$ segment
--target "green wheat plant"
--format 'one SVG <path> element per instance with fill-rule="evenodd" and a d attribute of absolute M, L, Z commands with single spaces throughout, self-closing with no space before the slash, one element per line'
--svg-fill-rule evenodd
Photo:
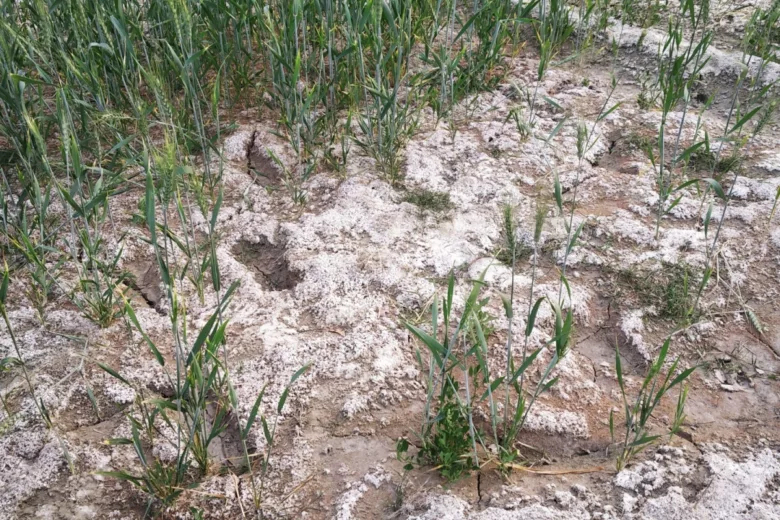
<path fill-rule="evenodd" d="M 564 211 L 563 191 L 557 172 L 554 177 L 553 195 L 559 214 L 564 220 L 564 225 L 566 232 L 566 246 L 561 264 L 558 305 L 562 307 L 564 286 L 569 293 L 570 291 L 566 275 L 570 253 L 576 245 L 585 223 L 584 220 L 574 229 L 574 218 L 577 207 L 577 199 L 581 176 L 583 171 L 585 158 L 597 141 L 596 126 L 612 113 L 619 108 L 620 102 L 610 106 L 610 102 L 618 85 L 617 78 L 613 75 L 611 79 L 611 88 L 595 119 L 589 127 L 584 123 L 578 124 L 576 132 L 577 168 L 572 192 L 571 209 L 567 217 Z M 559 129 L 555 128 L 547 139 L 548 143 Z"/>
<path fill-rule="evenodd" d="M 459 34 L 455 37 L 456 42 L 460 35 L 465 36 L 464 57 L 461 65 L 457 70 L 453 86 L 456 98 L 472 92 L 494 89 L 503 76 L 497 72 L 505 57 L 505 48 L 517 32 L 513 24 L 530 23 L 529 15 L 535 3 L 512 2 L 508 0 L 485 0 L 472 3 L 471 16 L 465 22 Z"/>
<path fill-rule="evenodd" d="M 269 92 L 275 104 L 280 110 L 280 124 L 284 131 L 281 135 L 289 142 L 296 157 L 296 164 L 280 166 L 285 173 L 285 184 L 296 202 L 301 203 L 305 201 L 301 186 L 311 175 L 316 167 L 316 148 L 319 143 L 320 124 L 316 112 L 325 95 L 319 81 L 310 83 L 309 70 L 312 66 L 311 61 L 317 57 L 306 52 L 306 38 L 309 27 L 301 0 L 296 0 L 290 3 L 279 2 L 278 10 L 272 11 L 268 9 L 264 11 L 264 29 L 272 74 L 272 85 Z"/>
<path fill-rule="evenodd" d="M 7 264 L 4 264 L 3 276 L 0 282 L 0 313 L 11 341 L 16 357 L 8 357 L 0 360 L 0 369 L 4 371 L 17 366 L 21 368 L 24 380 L 28 391 L 40 418 L 49 432 L 57 439 L 64 457 L 72 473 L 75 472 L 72 458 L 64 439 L 57 434 L 51 415 L 44 402 L 37 394 L 34 379 L 27 366 L 8 313 L 7 302 L 10 276 Z M 1 399 L 9 420 L 13 417 L 5 398 Z"/>
<path fill-rule="evenodd" d="M 257 510 L 262 511 L 262 480 L 258 490 L 246 440 L 257 419 L 261 422 L 268 445 L 261 469 L 262 479 L 268 471 L 276 424 L 270 430 L 265 414 L 258 415 L 264 392 L 258 396 L 245 423 L 239 420 L 239 401 L 230 379 L 230 365 L 226 350 L 228 320 L 225 315 L 232 296 L 238 287 L 236 282 L 226 289 L 222 287 L 216 256 L 214 234 L 222 199 L 221 190 L 209 219 L 208 251 L 211 285 L 217 297 L 217 306 L 194 338 L 189 335 L 187 324 L 187 307 L 177 291 L 181 278 L 171 274 L 174 270 L 167 260 L 166 250 L 171 245 L 172 235 L 157 225 L 157 207 L 167 195 L 157 191 L 153 177 L 155 170 L 147 153 L 146 173 L 145 212 L 144 218 L 171 308 L 169 314 L 174 350 L 174 367 L 169 370 L 167 361 L 157 344 L 143 329 L 131 305 L 126 301 L 124 311 L 129 321 L 165 375 L 174 396 L 165 398 L 149 396 L 146 390 L 133 384 L 116 370 L 104 364 L 98 366 L 113 378 L 135 390 L 134 413 L 126 414 L 131 425 L 131 437 L 108 439 L 108 445 L 132 445 L 142 468 L 140 473 L 121 469 L 104 474 L 131 483 L 149 496 L 148 509 L 170 505 L 186 490 L 195 486 L 221 462 L 213 460 L 208 447 L 223 435 L 234 416 L 238 422 L 245 469 L 250 475 L 253 501 Z M 147 457 L 146 447 L 156 442 L 169 444 L 175 448 L 176 458 L 171 464 Z M 289 385 L 278 399 L 277 414 L 281 414 L 290 391 Z M 307 365 L 293 376 L 290 385 L 307 370 Z M 168 436 L 160 434 L 160 423 L 167 426 Z"/>
<path fill-rule="evenodd" d="M 534 300 L 531 287 L 522 358 L 516 364 L 512 351 L 512 332 L 514 289 L 514 268 L 510 295 L 503 300 L 505 314 L 510 324 L 506 348 L 505 366 L 502 375 L 495 377 L 490 372 L 487 338 L 493 334 L 492 318 L 483 310 L 489 299 L 480 297 L 484 275 L 474 281 L 460 318 L 455 318 L 453 314 L 455 279 L 451 273 L 447 289 L 440 314 L 438 296 L 432 302 L 430 332 L 410 323 L 406 327 L 427 348 L 428 360 L 426 364 L 419 349 L 415 354 L 425 378 L 426 397 L 422 425 L 418 435 L 421 445 L 415 457 L 408 457 L 409 439 L 398 439 L 397 457 L 406 463 L 407 469 L 424 464 L 435 466 L 446 479 L 453 480 L 479 468 L 486 458 L 488 443 L 500 447 L 496 462 L 504 469 L 510 469 L 518 457 L 515 442 L 538 398 L 557 383 L 557 377 L 553 376 L 556 366 L 570 352 L 573 336 L 573 310 L 561 310 L 557 302 L 545 297 Z M 534 328 L 539 308 L 545 303 L 550 306 L 554 319 L 554 334 L 541 347 L 529 352 L 529 340 Z M 538 381 L 532 384 L 526 374 L 543 349 L 548 347 L 551 355 Z M 533 275 L 536 276 L 536 260 L 546 209 L 540 207 L 535 221 Z M 486 430 L 475 422 L 475 409 L 486 406 L 489 425 Z M 503 385 L 503 418 L 499 409 L 500 389 Z"/>
<path fill-rule="evenodd" d="M 780 1 L 774 0 L 767 9 L 757 6 L 751 17 L 745 31 L 745 44 L 746 48 L 751 55 L 759 56 L 767 60 L 778 62 L 780 59 L 780 25 L 777 24 L 780 20 Z"/>
<path fill-rule="evenodd" d="M 771 27 L 755 22 L 761 12 L 755 14 L 744 35 L 742 60 L 743 68 L 736 81 L 723 133 L 718 140 L 717 150 L 710 164 L 710 178 L 704 194 L 706 196 L 712 190 L 718 198 L 724 202 L 712 240 L 708 239 L 714 206 L 710 204 L 703 219 L 705 235 L 705 262 L 704 275 L 695 295 L 694 308 L 698 308 L 699 302 L 706 286 L 713 272 L 713 262 L 723 223 L 732 198 L 732 194 L 740 175 L 739 158 L 747 153 L 759 134 L 774 123 L 775 115 L 780 102 L 775 89 L 775 81 L 761 84 L 773 50 Z M 735 149 L 731 155 L 734 160 L 729 170 L 733 169 L 730 187 L 726 192 L 714 178 L 721 161 L 721 156 L 726 143 L 732 143 Z M 758 65 L 751 75 L 751 64 L 758 60 Z M 709 148 L 709 139 L 705 135 L 705 150 Z M 780 9 L 773 15 L 776 21 L 780 16 Z M 746 95 L 747 100 L 743 102 L 740 97 Z M 747 81 L 746 93 L 742 91 Z M 759 56 L 749 53 L 756 52 Z"/>
<path fill-rule="evenodd" d="M 540 53 L 535 85 L 530 103 L 528 125 L 533 127 L 539 87 L 547 71 L 560 51 L 562 47 L 574 32 L 574 26 L 571 20 L 568 5 L 560 0 L 549 0 L 549 6 L 546 1 L 539 4 L 540 16 L 535 28 Z"/>
<path fill-rule="evenodd" d="M 651 364 L 636 397 L 632 399 L 628 398 L 619 351 L 616 347 L 615 371 L 622 398 L 625 430 L 623 438 L 620 442 L 616 465 L 618 472 L 627 466 L 635 456 L 662 436 L 651 433 L 649 420 L 665 395 L 677 386 L 681 386 L 673 423 L 670 428 L 670 435 L 676 433 L 682 425 L 685 417 L 684 408 L 687 396 L 687 387 L 684 383 L 695 370 L 696 366 L 677 372 L 679 359 L 674 360 L 664 376 L 663 372 L 671 340 L 667 339 L 656 357 Z M 610 411 L 609 422 L 610 433 L 615 443 L 615 414 Z"/>
<path fill-rule="evenodd" d="M 418 126 L 419 116 L 417 101 L 419 82 L 409 75 L 407 65 L 413 39 L 412 30 L 412 2 L 408 0 L 396 0 L 388 4 L 378 2 L 368 10 L 366 42 L 370 49 L 373 63 L 368 63 L 361 69 L 366 72 L 363 78 L 367 97 L 365 106 L 357 121 L 361 132 L 354 137 L 355 144 L 366 155 L 374 159 L 380 171 L 387 181 L 396 186 L 401 182 L 401 150 Z M 385 36 L 389 32 L 389 43 L 385 45 Z M 368 73 L 373 69 L 373 74 Z"/>
<path fill-rule="evenodd" d="M 439 323 L 439 299 L 435 296 L 431 306 L 431 333 L 407 322 L 409 331 L 423 343 L 429 355 L 427 365 L 423 360 L 422 354 L 418 349 L 416 357 L 421 369 L 427 374 L 425 382 L 426 394 L 422 425 L 419 436 L 422 446 L 416 459 L 417 463 L 427 463 L 439 467 L 445 477 L 452 480 L 478 467 L 477 433 L 473 419 L 473 405 L 469 371 L 466 364 L 477 348 L 468 341 L 468 326 L 476 322 L 470 318 L 477 303 L 484 283 L 481 279 L 475 281 L 467 299 L 460 320 L 453 315 L 455 280 L 454 275 L 450 273 L 446 296 L 442 301 L 441 314 L 443 321 Z M 401 438 L 398 448 L 399 457 L 405 456 L 409 442 Z M 458 377 L 458 371 L 462 372 L 462 378 Z"/>
<path fill-rule="evenodd" d="M 505 314 L 509 324 L 506 347 L 505 374 L 490 383 L 491 387 L 504 383 L 504 409 L 500 439 L 499 466 L 509 469 L 519 455 L 514 447 L 517 436 L 522 429 L 537 398 L 557 382 L 557 377 L 551 377 L 555 368 L 568 352 L 570 347 L 573 321 L 573 311 L 569 308 L 564 319 L 562 310 L 556 303 L 542 297 L 534 300 L 534 288 L 536 280 L 539 246 L 547 210 L 544 205 L 537 205 L 534 224 L 531 281 L 528 297 L 526 324 L 520 364 L 516 366 L 512 351 L 513 336 L 512 325 L 514 316 L 515 266 L 517 255 L 517 246 L 511 248 L 512 266 L 512 274 L 509 296 L 503 300 Z M 547 300 L 555 316 L 555 336 L 545 345 L 554 344 L 554 351 L 538 382 L 532 392 L 528 392 L 526 372 L 540 354 L 541 347 L 529 353 L 529 341 L 534 329 L 537 315 L 540 307 Z"/>
<path fill-rule="evenodd" d="M 43 195 L 35 177 L 31 178 L 30 188 L 22 192 L 28 194 L 35 210 L 28 213 L 24 198 L 20 197 L 14 200 L 13 193 L 3 172 L 4 186 L 0 188 L 2 211 L 3 236 L 7 242 L 7 252 L 12 258 L 16 257 L 19 262 L 12 261 L 12 266 L 23 262 L 30 278 L 25 293 L 36 310 L 40 322 L 45 324 L 45 311 L 50 299 L 56 289 L 63 289 L 58 282 L 61 269 L 66 259 L 66 255 L 61 255 L 53 245 L 55 226 L 47 226 L 49 204 L 51 203 L 50 189 Z"/>
<path fill-rule="evenodd" d="M 607 28 L 611 11 L 609 3 L 602 0 L 580 0 L 578 7 L 575 49 L 572 58 L 577 59 L 579 67 L 583 66 L 586 55 L 591 50 L 597 53 L 602 50 L 595 47 L 598 36 Z M 619 45 L 616 40 L 616 50 Z"/>
<path fill-rule="evenodd" d="M 9 283 L 9 271 L 6 263 L 3 273 L 3 277 L 0 283 L 0 314 L 2 317 L 7 331 L 10 337 L 16 356 L 15 361 L 12 363 L 21 367 L 27 388 L 40 416 L 47 428 L 51 429 L 53 425 L 49 414 L 42 400 L 37 397 L 33 381 L 25 363 L 21 350 L 10 321 L 6 304 L 8 295 Z M 11 361 L 10 360 L 4 364 L 10 367 Z"/>
<path fill-rule="evenodd" d="M 655 229 L 655 239 L 659 238 L 661 218 L 679 203 L 681 196 L 669 204 L 670 197 L 678 190 L 672 187 L 675 167 L 679 159 L 678 153 L 693 86 L 708 61 L 707 50 L 712 38 L 712 32 L 706 29 L 709 15 L 709 5 L 707 1 L 699 3 L 698 8 L 692 0 L 687 0 L 680 6 L 680 13 L 668 22 L 667 37 L 660 51 L 658 81 L 660 94 L 661 114 L 657 148 L 658 152 L 657 162 L 652 155 L 652 161 L 657 170 L 658 205 Z M 678 128 L 669 168 L 665 170 L 667 159 L 666 141 L 668 117 L 678 106 L 681 101 L 684 105 Z M 692 39 L 685 51 L 680 48 L 683 40 L 684 24 L 686 20 L 691 28 L 693 38 L 697 35 L 699 29 L 703 28 L 698 41 Z"/>

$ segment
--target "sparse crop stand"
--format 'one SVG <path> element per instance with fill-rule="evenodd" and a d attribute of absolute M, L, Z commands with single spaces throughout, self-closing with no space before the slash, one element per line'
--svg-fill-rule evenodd
<path fill-rule="evenodd" d="M 780 150 L 780 1 L 640 0 L 123 0 L 0 0 L 0 255 L 0 518 L 509 519 L 766 519 L 780 516 L 780 382 Z"/>

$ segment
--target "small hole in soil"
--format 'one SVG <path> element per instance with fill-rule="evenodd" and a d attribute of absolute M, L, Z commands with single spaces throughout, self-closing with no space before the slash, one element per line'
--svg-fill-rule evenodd
<path fill-rule="evenodd" d="M 279 168 L 269 156 L 261 149 L 257 147 L 255 147 L 254 138 L 247 153 L 249 173 L 254 176 L 255 180 L 262 186 L 279 186 L 282 180 L 282 173 Z"/>
<path fill-rule="evenodd" d="M 273 245 L 263 236 L 258 243 L 242 240 L 232 248 L 233 256 L 254 271 L 256 280 L 266 288 L 276 291 L 294 288 L 301 279 L 300 273 L 290 267 L 285 256 L 285 247 L 281 244 Z"/>
<path fill-rule="evenodd" d="M 160 303 L 164 298 L 164 294 L 161 287 L 162 281 L 158 266 L 154 260 L 129 263 L 126 268 L 131 277 L 125 282 L 139 298 L 136 298 L 136 302 L 142 300 L 147 306 L 160 312 Z"/>

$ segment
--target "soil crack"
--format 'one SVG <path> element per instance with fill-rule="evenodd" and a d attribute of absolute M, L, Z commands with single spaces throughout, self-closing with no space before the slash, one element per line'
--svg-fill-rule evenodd
<path fill-rule="evenodd" d="M 246 150 L 246 154 L 247 174 L 251 176 L 252 172 L 252 161 L 251 159 L 252 153 L 255 147 L 255 140 L 258 132 L 256 128 L 253 128 L 251 136 Z"/>

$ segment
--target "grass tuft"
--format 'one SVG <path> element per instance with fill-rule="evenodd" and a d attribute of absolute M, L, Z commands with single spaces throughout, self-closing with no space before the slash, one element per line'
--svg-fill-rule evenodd
<path fill-rule="evenodd" d="M 418 207 L 421 211 L 426 212 L 441 213 L 446 212 L 454 208 L 454 204 L 451 202 L 449 193 L 444 192 L 440 192 L 424 189 L 416 189 L 406 193 L 402 201 L 410 203 Z"/>
<path fill-rule="evenodd" d="M 717 180 L 724 174 L 735 171 L 740 167 L 742 160 L 739 156 L 733 154 L 726 157 L 719 157 L 710 150 L 705 149 L 692 154 L 688 162 L 689 167 L 696 171 L 709 172 L 714 172 Z"/>
<path fill-rule="evenodd" d="M 659 270 L 637 269 L 628 269 L 616 271 L 616 288 L 614 296 L 625 305 L 632 301 L 637 302 L 644 307 L 654 307 L 661 317 L 669 319 L 681 324 L 688 323 L 694 316 L 693 304 L 695 297 L 696 282 L 701 278 L 701 273 L 693 267 L 682 264 L 664 264 Z"/>

